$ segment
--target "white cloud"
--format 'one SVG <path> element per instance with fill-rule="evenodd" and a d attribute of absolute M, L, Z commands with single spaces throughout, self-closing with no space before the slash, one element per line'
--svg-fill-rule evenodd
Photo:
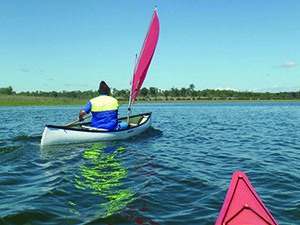
<path fill-rule="evenodd" d="M 248 91 L 251 92 L 257 92 L 259 90 L 256 88 L 249 88 Z"/>
<path fill-rule="evenodd" d="M 286 87 L 278 85 L 273 85 L 273 87 L 261 89 L 257 91 L 260 92 L 269 92 L 273 93 L 284 92 L 298 92 L 300 90 L 300 86 Z"/>
<path fill-rule="evenodd" d="M 67 83 L 65 84 L 63 85 L 67 87 L 75 86 L 72 84 Z"/>
<path fill-rule="evenodd" d="M 291 62 L 287 62 L 279 66 L 281 68 L 286 68 L 293 67 L 297 65 L 297 63 L 295 62 L 289 61 Z"/>
<path fill-rule="evenodd" d="M 83 87 L 89 87 L 89 84 L 83 83 L 79 83 L 78 86 Z"/>
<path fill-rule="evenodd" d="M 25 73 L 27 73 L 31 71 L 30 69 L 21 69 L 19 70 Z"/>
<path fill-rule="evenodd" d="M 224 89 L 225 88 L 221 88 L 219 87 L 214 90 L 227 90 L 238 91 L 238 90 L 230 88 L 229 87 Z"/>

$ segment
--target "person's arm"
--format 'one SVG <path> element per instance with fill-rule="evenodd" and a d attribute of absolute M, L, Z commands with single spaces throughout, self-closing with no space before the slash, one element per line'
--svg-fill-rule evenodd
<path fill-rule="evenodd" d="M 91 102 L 89 101 L 81 111 L 80 111 L 78 119 L 79 121 L 83 121 L 84 120 L 83 118 L 86 114 L 90 113 L 91 107 Z"/>
<path fill-rule="evenodd" d="M 81 121 L 85 120 L 83 118 L 87 113 L 83 110 L 81 110 L 79 114 L 78 120 Z"/>

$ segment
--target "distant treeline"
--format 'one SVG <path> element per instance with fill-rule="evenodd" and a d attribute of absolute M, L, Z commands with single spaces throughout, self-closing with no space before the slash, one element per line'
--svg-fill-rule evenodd
<path fill-rule="evenodd" d="M 141 89 L 138 96 L 137 101 L 186 101 L 209 100 L 300 100 L 300 92 L 281 92 L 277 93 L 261 92 L 244 92 L 229 90 L 215 90 L 211 89 L 199 90 L 195 90 L 194 91 L 195 87 L 192 83 L 188 88 L 172 88 L 169 90 L 162 90 L 155 87 L 150 87 L 149 89 L 145 87 Z M 82 99 L 88 100 L 98 95 L 98 92 L 93 90 L 85 91 L 65 91 L 59 92 L 55 91 L 47 92 L 42 91 L 22 92 L 16 93 L 11 86 L 7 87 L 0 88 L 0 95 L 9 95 L 43 97 L 61 98 Z M 119 101 L 128 101 L 130 93 L 130 90 L 119 90 L 115 88 L 112 88 L 112 96 L 116 97 Z"/>

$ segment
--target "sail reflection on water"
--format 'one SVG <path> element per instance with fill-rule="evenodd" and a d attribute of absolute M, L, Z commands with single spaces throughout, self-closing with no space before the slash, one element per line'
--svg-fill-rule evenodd
<path fill-rule="evenodd" d="M 126 169 L 121 166 L 121 162 L 117 155 L 126 149 L 121 146 L 110 146 L 100 143 L 95 143 L 89 150 L 85 151 L 82 159 L 83 163 L 77 175 L 75 173 L 75 180 L 74 184 L 76 188 L 95 196 L 92 200 L 92 202 L 97 204 L 96 208 L 100 208 L 97 213 L 104 217 L 112 215 L 125 207 L 136 199 L 133 197 L 136 193 L 131 193 L 131 188 L 126 186 L 121 180 L 127 176 Z M 86 201 L 82 199 L 77 199 L 77 200 L 69 203 L 76 208 L 72 209 L 81 211 L 82 209 L 76 207 L 84 206 L 79 201 Z"/>

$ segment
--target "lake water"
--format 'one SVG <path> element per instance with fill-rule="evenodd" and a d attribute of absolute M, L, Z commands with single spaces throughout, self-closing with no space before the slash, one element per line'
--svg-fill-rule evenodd
<path fill-rule="evenodd" d="M 153 126 L 145 133 L 132 139 L 102 143 L 90 143 L 72 144 L 41 147 L 40 140 L 45 124 L 65 124 L 76 120 L 81 107 L 74 106 L 4 107 L 0 107 L 1 120 L 0 129 L 0 224 L 36 224 L 40 225 L 79 224 L 214 224 L 217 218 L 226 195 L 233 172 L 239 170 L 245 172 L 256 191 L 275 219 L 280 224 L 300 224 L 300 102 L 271 103 L 201 103 L 137 104 L 133 106 L 133 114 L 153 111 Z M 120 106 L 119 116 L 126 116 L 127 106 Z"/>

